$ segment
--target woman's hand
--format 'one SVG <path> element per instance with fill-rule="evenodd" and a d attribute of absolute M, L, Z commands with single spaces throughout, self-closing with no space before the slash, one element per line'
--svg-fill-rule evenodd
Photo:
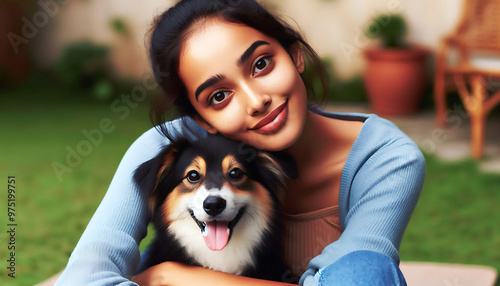
<path fill-rule="evenodd" d="M 175 262 L 168 261 L 151 267 L 132 278 L 132 281 L 142 286 L 190 286 L 194 285 L 215 286 L 232 286 L 236 285 L 243 286 L 257 285 L 270 286 L 274 286 L 295 285 L 277 282 L 262 280 L 235 275 L 209 269 L 197 266 L 190 266 Z"/>
<path fill-rule="evenodd" d="M 131 280 L 141 286 L 160 286 L 175 285 L 167 282 L 175 278 L 172 272 L 171 268 L 175 266 L 173 262 L 167 261 L 157 265 L 153 266 L 138 274 L 133 276 Z"/>

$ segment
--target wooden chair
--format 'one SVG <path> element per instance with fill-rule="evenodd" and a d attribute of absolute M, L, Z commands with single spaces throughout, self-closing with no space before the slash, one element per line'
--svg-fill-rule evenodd
<path fill-rule="evenodd" d="M 437 111 L 436 120 L 439 126 L 445 126 L 447 113 L 446 94 L 447 83 L 451 82 L 457 90 L 466 110 L 470 117 L 471 127 L 472 157 L 478 159 L 482 157 L 485 132 L 486 116 L 500 101 L 500 90 L 496 90 L 500 85 L 500 61 L 488 68 L 476 66 L 471 58 L 478 55 L 485 56 L 500 57 L 500 0 L 463 0 L 463 9 L 461 18 L 455 31 L 450 35 L 443 38 L 438 53 L 436 61 L 436 68 L 434 97 Z M 454 64 L 449 64 L 449 58 L 455 51 L 456 59 Z"/>

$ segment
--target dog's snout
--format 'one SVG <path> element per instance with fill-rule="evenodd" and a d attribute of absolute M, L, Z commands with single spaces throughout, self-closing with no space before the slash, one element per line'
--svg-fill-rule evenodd
<path fill-rule="evenodd" d="M 221 213 L 222 213 L 226 206 L 226 202 L 223 198 L 216 196 L 209 196 L 204 200 L 203 205 L 203 207 L 206 213 L 210 215 L 215 216 Z"/>

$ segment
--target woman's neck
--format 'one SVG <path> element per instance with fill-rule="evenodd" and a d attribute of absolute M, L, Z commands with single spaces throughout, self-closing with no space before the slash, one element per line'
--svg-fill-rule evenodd
<path fill-rule="evenodd" d="M 332 118 L 308 110 L 307 113 L 303 130 L 299 138 L 292 146 L 285 150 L 290 155 L 296 160 L 297 165 L 306 167 L 312 165 L 316 165 L 326 159 L 332 163 L 345 161 L 348 154 L 361 129 L 363 122 L 359 121 L 351 121 Z"/>
<path fill-rule="evenodd" d="M 298 169 L 302 169 L 315 163 L 323 155 L 324 157 L 324 148 L 332 145 L 329 139 L 334 131 L 327 128 L 329 120 L 333 120 L 308 110 L 303 130 L 297 141 L 285 151 L 291 155 L 295 159 Z"/>
<path fill-rule="evenodd" d="M 287 191 L 289 195 L 282 206 L 284 211 L 290 213 L 301 213 L 339 204 L 338 200 L 341 175 L 352 146 L 360 132 L 363 122 L 357 121 L 349 121 L 332 118 L 308 111 L 303 131 L 298 140 L 289 148 L 285 152 L 289 153 L 294 159 L 297 167 L 298 177 L 290 180 Z"/>

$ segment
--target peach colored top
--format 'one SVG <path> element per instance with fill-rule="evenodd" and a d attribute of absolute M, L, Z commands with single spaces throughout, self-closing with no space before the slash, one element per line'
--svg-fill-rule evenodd
<path fill-rule="evenodd" d="M 282 229 L 283 232 L 282 243 L 285 264 L 293 276 L 300 277 L 307 269 L 307 265 L 312 258 L 320 254 L 325 247 L 339 238 L 342 233 L 342 229 L 340 224 L 339 211 L 339 206 L 332 206 L 326 208 L 310 212 L 294 215 L 281 213 Z"/>

